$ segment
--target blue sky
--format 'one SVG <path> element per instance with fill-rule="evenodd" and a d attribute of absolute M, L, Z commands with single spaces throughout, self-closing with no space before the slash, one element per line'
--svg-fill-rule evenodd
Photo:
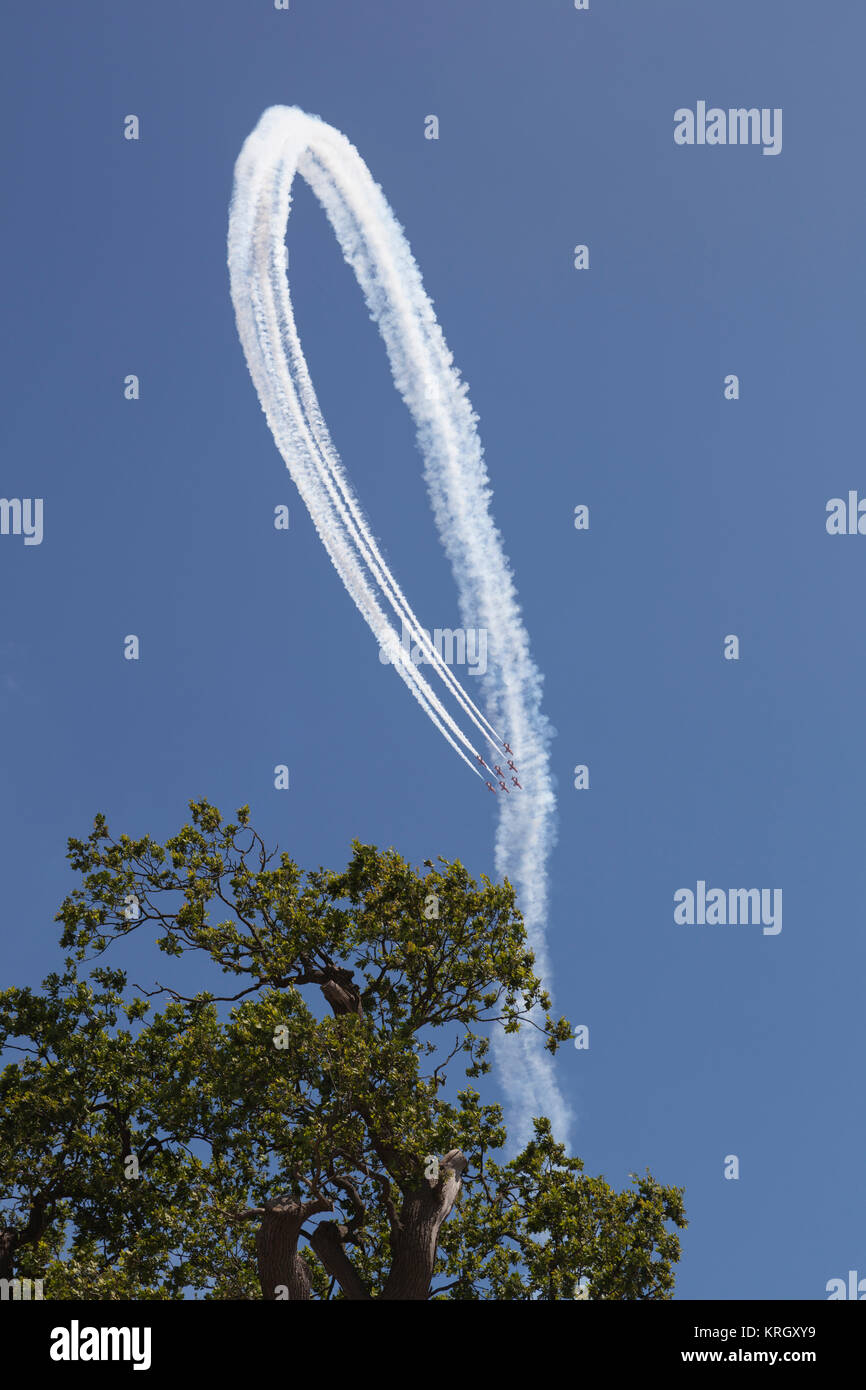
<path fill-rule="evenodd" d="M 826 501 L 866 485 L 859 449 L 864 349 L 860 87 L 866 13 L 796 1 L 593 0 L 584 14 L 566 0 L 441 0 L 425 7 L 398 0 L 294 0 L 287 14 L 260 0 L 19 8 L 5 19 L 2 67 L 6 263 L 1 494 L 45 499 L 43 544 L 0 535 L 0 695 L 4 982 L 38 981 L 57 961 L 55 910 L 72 884 L 64 849 L 103 810 L 116 833 L 170 835 L 186 820 L 188 798 L 206 796 L 226 813 L 249 801 L 257 827 L 303 865 L 342 866 L 355 836 L 420 862 L 439 853 L 491 874 L 496 805 L 447 747 L 378 650 L 331 567 L 267 430 L 234 328 L 224 247 L 234 159 L 266 106 L 295 104 L 340 128 L 358 148 L 403 225 L 477 413 L 494 492 L 492 509 L 510 555 L 552 725 L 559 821 L 549 931 L 556 1011 L 590 1027 L 589 1051 L 562 1050 L 556 1075 L 576 1114 L 574 1150 L 617 1187 L 645 1168 L 687 1189 L 679 1298 L 824 1298 L 827 1280 L 866 1266 L 861 1176 L 866 1130 L 862 1100 L 864 657 L 861 598 L 864 537 L 826 534 Z M 455 586 L 433 526 L 411 426 L 355 282 L 309 189 L 298 185 L 289 236 L 296 317 L 324 416 L 393 569 L 426 627 L 459 625 Z M 675 146 L 673 111 L 697 104 L 783 108 L 783 150 Z M 677 926 L 672 895 L 697 884 L 783 889 L 783 928 Z M 141 116 L 140 142 L 122 140 L 125 114 Z M 141 661 L 123 660 L 125 634 L 140 635 Z M 140 375 L 141 400 L 123 400 L 123 376 Z M 290 532 L 272 530 L 276 504 L 290 506 Z M 575 504 L 590 505 L 590 531 L 574 531 Z M 573 270 L 575 244 L 590 245 L 590 270 Z M 590 766 L 590 790 L 572 789 L 575 764 Z M 272 788 L 276 763 L 290 766 L 290 791 Z M 727 633 L 740 636 L 740 661 L 722 659 Z M 740 376 L 740 400 L 722 398 L 727 373 Z M 740 1180 L 723 1179 L 725 1155 L 740 1157 Z M 423 138 L 428 113 L 440 117 L 439 141 Z"/>

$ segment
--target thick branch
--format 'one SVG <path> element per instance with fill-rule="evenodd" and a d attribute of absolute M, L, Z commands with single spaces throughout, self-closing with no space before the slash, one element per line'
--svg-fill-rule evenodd
<path fill-rule="evenodd" d="M 290 1300 L 312 1300 L 309 1270 L 304 1259 L 297 1253 L 297 1242 L 302 1224 L 311 1215 L 331 1209 L 331 1204 L 326 1198 L 318 1198 L 302 1203 L 289 1196 L 267 1203 L 256 1237 L 259 1279 L 265 1301 L 274 1301 L 281 1297 Z"/>
<path fill-rule="evenodd" d="M 348 1256 L 343 1242 L 346 1228 L 332 1221 L 318 1223 L 309 1238 L 310 1245 L 323 1264 L 326 1270 L 339 1284 L 346 1298 L 352 1300 L 369 1300 L 371 1296 L 367 1287 L 356 1270 Z"/>
<path fill-rule="evenodd" d="M 46 1230 L 50 1220 L 50 1213 L 47 1195 L 39 1193 L 32 1198 L 27 1223 L 21 1228 L 10 1227 L 0 1228 L 0 1278 L 10 1278 L 13 1274 L 13 1263 L 16 1252 L 26 1246 L 37 1243 Z"/>

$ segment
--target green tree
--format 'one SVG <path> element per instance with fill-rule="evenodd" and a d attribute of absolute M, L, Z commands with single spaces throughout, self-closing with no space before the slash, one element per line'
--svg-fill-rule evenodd
<path fill-rule="evenodd" d="M 162 846 L 148 837 L 113 840 L 101 815 L 87 840 L 69 840 L 69 859 L 82 880 L 58 912 L 65 965 L 36 991 L 12 988 L 0 994 L 0 1044 L 19 1053 L 0 1074 L 0 1277 L 43 1278 L 47 1297 L 141 1299 L 195 1296 L 212 1298 L 545 1300 L 574 1297 L 577 1280 L 588 1280 L 591 1298 L 670 1299 L 684 1218 L 681 1189 L 661 1186 L 648 1174 L 618 1194 L 601 1178 L 588 1178 L 539 1117 L 532 1142 L 508 1164 L 493 1160 L 506 1138 L 500 1107 L 483 1104 L 470 1082 L 488 1070 L 489 1026 L 539 1029 L 551 1054 L 572 1035 L 566 1018 L 554 1022 L 509 884 L 475 883 L 458 861 L 415 870 L 396 853 L 355 842 L 346 872 L 301 871 L 287 854 L 269 853 L 243 807 L 232 824 L 205 801 L 190 803 L 192 820 Z M 226 993 L 129 986 L 127 971 L 95 963 L 126 938 L 155 925 L 159 949 L 172 959 L 190 954 L 215 977 L 230 977 Z"/>

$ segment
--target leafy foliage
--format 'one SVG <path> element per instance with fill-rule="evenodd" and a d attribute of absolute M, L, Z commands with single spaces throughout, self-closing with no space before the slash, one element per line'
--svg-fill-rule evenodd
<path fill-rule="evenodd" d="M 167 842 L 111 836 L 101 815 L 87 840 L 69 840 L 69 859 L 82 881 L 60 907 L 64 971 L 48 975 L 41 992 L 12 988 L 0 993 L 0 1045 L 21 1054 L 0 1072 L 0 1249 L 0 1274 L 44 1278 L 47 1297 L 146 1299 L 270 1297 L 252 1226 L 284 1199 L 298 1211 L 299 1245 L 312 1297 L 405 1297 L 394 1267 L 409 1259 L 410 1213 L 428 1212 L 433 1233 L 422 1297 L 515 1300 L 573 1298 L 576 1280 L 587 1277 L 596 1299 L 669 1299 L 680 1242 L 668 1228 L 685 1226 L 681 1189 L 662 1187 L 648 1174 L 622 1194 L 582 1172 L 541 1118 L 525 1151 L 502 1166 L 489 1157 L 506 1142 L 501 1112 L 469 1085 L 453 1093 L 449 1072 L 471 1081 L 488 1071 L 489 1026 L 538 1028 L 552 1054 L 572 1035 L 566 1018 L 554 1022 L 509 884 L 475 883 L 458 861 L 416 871 L 397 854 L 357 842 L 345 872 L 303 871 L 285 854 L 268 853 L 244 806 L 230 824 L 206 801 L 190 803 L 192 820 Z M 229 978 L 233 993 L 186 996 L 170 986 L 129 987 L 126 971 L 96 963 L 148 926 L 167 957 L 196 953 Z M 327 1258 L 326 1235 L 338 1253 Z"/>

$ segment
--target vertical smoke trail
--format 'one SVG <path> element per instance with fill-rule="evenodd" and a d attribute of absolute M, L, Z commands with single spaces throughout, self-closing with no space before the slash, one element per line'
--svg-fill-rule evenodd
<path fill-rule="evenodd" d="M 514 884 L 539 972 L 549 978 L 544 932 L 547 907 L 547 860 L 554 842 L 554 797 L 547 760 L 551 730 L 541 710 L 541 677 L 531 658 L 508 561 L 489 511 L 490 487 L 474 415 L 401 228 L 357 151 L 340 132 L 296 108 L 274 107 L 266 111 L 238 157 L 229 228 L 229 268 L 239 333 L 270 427 L 337 570 L 381 644 L 393 652 L 401 675 L 446 737 L 473 749 L 418 670 L 397 655 L 394 631 L 378 604 L 370 580 L 415 633 L 421 627 L 380 554 L 323 421 L 296 330 L 286 280 L 283 242 L 295 171 L 304 177 L 323 206 L 384 340 L 394 381 L 415 421 L 434 518 L 456 579 L 464 626 L 487 628 L 493 660 L 481 680 L 493 723 L 508 730 L 519 758 L 525 792 L 500 798 L 500 820 L 496 842 L 496 871 Z M 548 1113 L 560 1138 L 566 1139 L 570 1116 L 554 1080 L 550 1057 L 532 1028 L 495 1039 L 495 1051 L 521 1140 L 526 1138 L 532 1113 Z M 480 714 L 442 661 L 434 667 L 477 727 Z"/>

